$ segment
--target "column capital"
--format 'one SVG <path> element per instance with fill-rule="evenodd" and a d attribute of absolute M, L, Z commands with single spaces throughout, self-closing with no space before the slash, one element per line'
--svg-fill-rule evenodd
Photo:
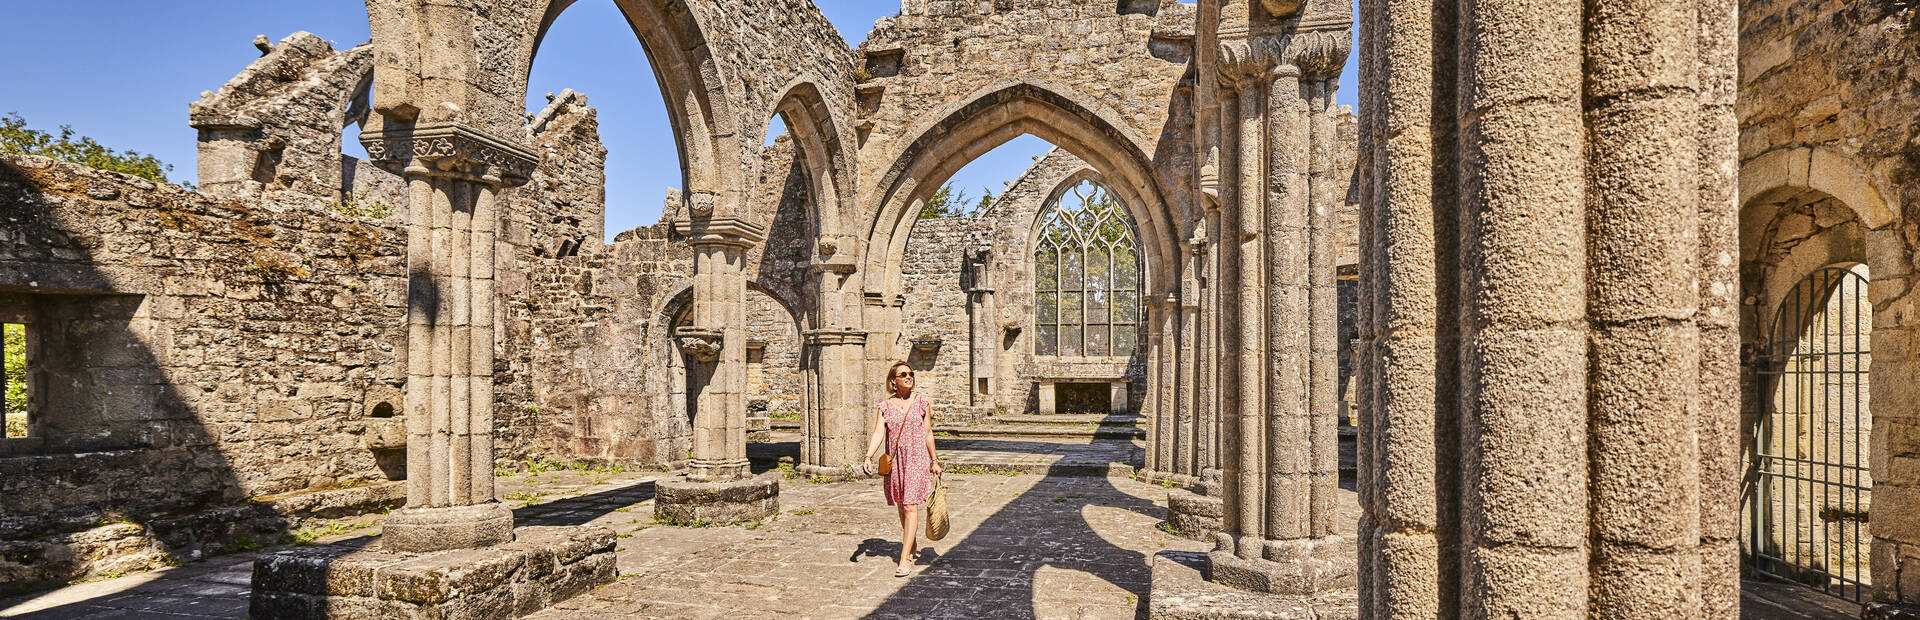
<path fill-rule="evenodd" d="M 710 245 L 731 246 L 749 248 L 765 240 L 765 232 L 754 224 L 735 218 L 703 218 L 694 220 L 675 222 L 673 232 L 688 237 L 687 244 L 697 247 Z"/>
<path fill-rule="evenodd" d="M 1298 67 L 1303 78 L 1316 81 L 1337 79 L 1344 67 L 1352 46 L 1352 18 L 1347 15 L 1325 15 L 1304 17 L 1287 44 L 1287 62 Z"/>
<path fill-rule="evenodd" d="M 476 128 L 460 124 L 443 124 L 361 134 L 360 139 L 368 154 L 370 161 L 381 168 L 402 176 L 427 176 L 452 177 L 502 188 L 516 186 L 526 182 L 539 161 L 537 153 L 516 141 L 492 135 Z"/>

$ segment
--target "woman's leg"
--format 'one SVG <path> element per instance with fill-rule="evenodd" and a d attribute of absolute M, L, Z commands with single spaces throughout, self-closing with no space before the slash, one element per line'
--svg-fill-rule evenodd
<path fill-rule="evenodd" d="M 901 556 L 899 566 L 908 567 L 913 564 L 913 558 L 917 541 L 919 514 L 918 505 L 900 505 L 903 522 L 903 535 Z"/>

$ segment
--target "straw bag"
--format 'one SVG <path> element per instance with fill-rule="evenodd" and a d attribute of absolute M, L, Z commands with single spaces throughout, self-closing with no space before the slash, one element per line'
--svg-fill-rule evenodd
<path fill-rule="evenodd" d="M 942 479 L 936 475 L 935 486 L 927 505 L 927 528 L 926 535 L 929 540 L 937 541 L 943 539 L 948 533 L 950 524 L 948 514 L 946 488 Z"/>

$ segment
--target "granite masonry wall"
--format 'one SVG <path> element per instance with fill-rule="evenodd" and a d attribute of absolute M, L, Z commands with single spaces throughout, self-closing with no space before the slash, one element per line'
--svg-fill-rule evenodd
<path fill-rule="evenodd" d="M 1873 323 L 1871 346 L 1871 573 L 1872 600 L 1920 604 L 1920 345 L 1920 294 L 1914 293 L 1915 249 L 1920 243 L 1920 90 L 1913 71 L 1920 61 L 1920 9 L 1906 2 L 1747 0 L 1740 3 L 1739 86 L 1742 283 L 1741 333 L 1749 347 L 1765 345 L 1774 309 L 1787 289 L 1810 271 L 1832 265 L 1867 264 Z M 1752 442 L 1757 381 L 1750 366 L 1743 374 L 1748 396 L 1743 436 Z"/>

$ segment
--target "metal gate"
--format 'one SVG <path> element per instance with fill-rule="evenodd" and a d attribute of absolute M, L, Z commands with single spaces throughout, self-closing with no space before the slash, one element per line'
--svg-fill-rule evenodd
<path fill-rule="evenodd" d="M 1858 603 L 1870 584 L 1867 517 L 1872 483 L 1867 467 L 1871 419 L 1868 406 L 1868 378 L 1872 313 L 1863 266 L 1851 270 L 1830 266 L 1813 272 L 1797 284 L 1781 303 L 1772 324 L 1771 342 L 1756 363 L 1761 415 L 1754 432 L 1754 485 L 1747 497 L 1745 542 L 1746 563 L 1749 572 L 1807 586 Z"/>

